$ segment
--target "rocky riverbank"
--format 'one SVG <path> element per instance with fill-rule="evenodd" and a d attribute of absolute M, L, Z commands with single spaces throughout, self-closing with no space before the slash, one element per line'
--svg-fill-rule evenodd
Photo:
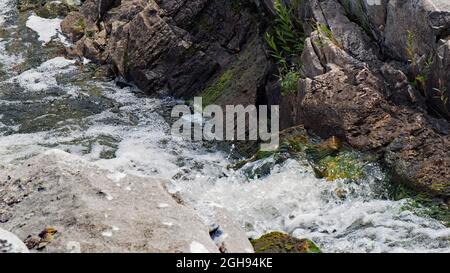
<path fill-rule="evenodd" d="M 37 1 L 19 0 L 16 8 L 11 0 L 0 7 L 0 84 L 0 252 L 299 252 L 303 253 L 342 252 L 448 251 L 449 141 L 448 102 L 448 5 L 443 1 L 349 1 L 325 0 L 283 1 L 275 0 L 253 1 L 189 0 L 182 1 L 136 0 Z M 177 102 L 166 96 L 188 99 L 195 95 L 202 95 L 205 103 L 257 105 L 280 105 L 282 130 L 280 150 L 268 153 L 261 152 L 237 162 L 212 148 L 171 138 L 163 112 Z M 70 61 L 62 57 L 62 44 L 66 45 Z M 393 178 L 387 180 L 386 169 L 392 172 Z M 411 20 L 410 14 L 427 21 Z M 116 81 L 103 77 L 105 71 Z M 396 182 L 414 189 L 413 193 Z M 73 44 L 67 43 L 60 30 Z M 412 194 L 418 198 L 403 199 Z"/>

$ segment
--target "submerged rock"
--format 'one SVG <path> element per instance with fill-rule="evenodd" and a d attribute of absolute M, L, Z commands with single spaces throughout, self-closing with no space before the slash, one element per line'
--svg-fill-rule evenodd
<path fill-rule="evenodd" d="M 257 239 L 251 241 L 254 247 L 256 253 L 321 253 L 321 251 L 312 241 L 305 239 L 298 239 L 287 234 L 279 232 L 271 232 Z"/>

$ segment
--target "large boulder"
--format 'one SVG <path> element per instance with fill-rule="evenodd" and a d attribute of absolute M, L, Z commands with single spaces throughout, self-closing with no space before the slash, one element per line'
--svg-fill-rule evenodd
<path fill-rule="evenodd" d="M 165 181 L 121 175 L 102 170 L 80 158 L 55 149 L 16 166 L 5 166 L 0 169 L 0 185 L 3 190 L 0 194 L 0 213 L 9 215 L 3 221 L 1 227 L 14 233 L 25 242 L 32 251 L 51 252 L 220 252 L 220 247 L 211 238 L 209 225 L 201 219 L 194 210 L 180 203 L 180 199 L 174 197 L 165 190 Z M 252 250 L 249 242 L 244 243 L 245 233 L 229 219 L 221 217 L 217 220 L 223 233 L 234 237 L 225 240 L 227 248 L 235 252 L 247 252 Z M 0 240 L 4 234 L 0 232 Z M 240 242 L 232 241 L 238 238 Z"/>
<path fill-rule="evenodd" d="M 433 111 L 450 120 L 450 102 L 448 98 L 450 90 L 450 71 L 447 66 L 450 61 L 448 50 L 450 34 L 450 2 L 446 0 L 393 0 L 389 1 L 383 0 L 369 0 L 347 1 L 341 0 L 342 5 L 347 8 L 350 17 L 356 19 L 364 30 L 373 35 L 374 39 L 381 47 L 381 51 L 389 58 L 397 60 L 410 65 L 405 71 L 412 82 L 418 79 L 422 82 L 422 91 Z"/>
<path fill-rule="evenodd" d="M 314 10 L 311 14 L 318 13 L 317 18 L 319 22 L 326 17 L 330 33 L 319 30 L 312 32 L 303 55 L 308 78 L 300 79 L 297 93 L 281 97 L 280 107 L 281 115 L 281 127 L 286 128 L 299 124 L 325 138 L 333 136 L 339 137 L 357 149 L 378 154 L 383 161 L 394 170 L 396 180 L 433 195 L 450 198 L 450 146 L 449 123 L 445 120 L 432 117 L 427 111 L 424 97 L 409 82 L 405 73 L 398 69 L 395 62 L 389 63 L 383 60 L 376 50 L 377 46 L 359 25 L 342 15 L 345 11 L 335 1 L 320 1 L 320 11 Z M 322 66 L 325 71 L 320 74 Z M 440 61 L 442 67 L 446 65 Z M 319 67 L 317 60 L 321 63 Z"/>

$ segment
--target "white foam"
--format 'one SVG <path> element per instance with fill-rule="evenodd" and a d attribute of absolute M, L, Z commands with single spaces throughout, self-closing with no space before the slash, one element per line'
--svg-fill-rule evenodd
<path fill-rule="evenodd" d="M 14 66 L 23 62 L 24 60 L 22 56 L 20 55 L 15 55 L 7 52 L 6 47 L 8 40 L 0 38 L 0 53 L 1 51 L 0 58 L 0 62 L 6 69 L 8 73 Z"/>
<path fill-rule="evenodd" d="M 67 43 L 66 39 L 61 33 L 61 25 L 62 19 L 57 18 L 51 19 L 43 18 L 33 14 L 27 19 L 26 26 L 36 32 L 39 36 L 38 40 L 45 44 L 49 42 L 54 38 L 59 38 L 63 43 Z"/>
<path fill-rule="evenodd" d="M 0 28 L 10 16 L 14 8 L 15 0 L 1 0 L 0 3 Z"/>
<path fill-rule="evenodd" d="M 207 183 L 207 176 L 193 181 L 176 183 L 179 192 L 188 198 L 190 204 L 205 215 L 217 203 L 223 205 L 247 230 L 249 236 L 256 237 L 274 230 L 278 230 L 288 232 L 300 238 L 308 238 L 314 240 L 325 252 L 413 252 L 418 251 L 437 252 L 450 252 L 449 235 L 450 230 L 435 220 L 418 216 L 404 210 L 405 201 L 393 201 L 377 199 L 374 190 L 378 181 L 368 179 L 360 181 L 361 185 L 348 184 L 342 181 L 332 183 L 314 177 L 308 168 L 290 159 L 284 166 L 267 177 L 248 183 L 242 183 L 242 178 L 238 176 L 218 179 L 213 183 Z M 333 194 L 336 189 L 344 189 L 351 193 L 344 201 Z"/>
<path fill-rule="evenodd" d="M 56 78 L 60 74 L 67 73 L 75 69 L 75 66 L 71 66 L 75 63 L 75 61 L 66 59 L 62 57 L 56 57 L 45 62 L 38 67 L 37 68 L 28 70 L 10 79 L 10 82 L 15 82 L 28 91 L 37 92 L 46 90 L 52 87 L 56 87 L 58 84 Z"/>

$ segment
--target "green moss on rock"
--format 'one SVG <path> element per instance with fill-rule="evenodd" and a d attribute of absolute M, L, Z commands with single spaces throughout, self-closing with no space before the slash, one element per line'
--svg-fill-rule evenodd
<path fill-rule="evenodd" d="M 355 154 L 347 152 L 343 152 L 335 156 L 327 156 L 318 162 L 318 168 L 320 171 L 320 176 L 322 176 L 328 180 L 331 181 L 338 179 L 358 179 L 364 176 L 363 168 L 363 164 Z"/>
<path fill-rule="evenodd" d="M 303 239 L 298 239 L 289 235 L 285 233 L 279 232 L 271 232 L 257 239 L 251 241 L 256 253 L 321 253 L 321 251 L 311 240 Z"/>
<path fill-rule="evenodd" d="M 78 3 L 71 1 L 67 0 L 61 1 L 35 0 L 17 0 L 17 7 L 20 12 L 25 12 L 31 10 L 35 11 L 38 16 L 45 18 L 54 18 L 67 16 L 68 13 L 72 11 L 78 10 Z"/>
<path fill-rule="evenodd" d="M 215 103 L 217 99 L 221 96 L 224 91 L 230 84 L 231 80 L 232 80 L 234 75 L 234 71 L 230 69 L 226 71 L 217 79 L 215 83 L 210 86 L 204 91 L 202 96 L 203 98 L 203 105 L 207 105 Z"/>
<path fill-rule="evenodd" d="M 402 184 L 397 183 L 390 186 L 390 198 L 394 200 L 401 200 L 406 199 L 405 203 L 402 207 L 402 210 L 411 212 L 422 217 L 431 217 L 439 221 L 448 227 L 450 227 L 450 204 L 447 203 L 440 199 L 433 198 L 423 193 L 418 192 L 415 190 L 408 188 Z"/>

